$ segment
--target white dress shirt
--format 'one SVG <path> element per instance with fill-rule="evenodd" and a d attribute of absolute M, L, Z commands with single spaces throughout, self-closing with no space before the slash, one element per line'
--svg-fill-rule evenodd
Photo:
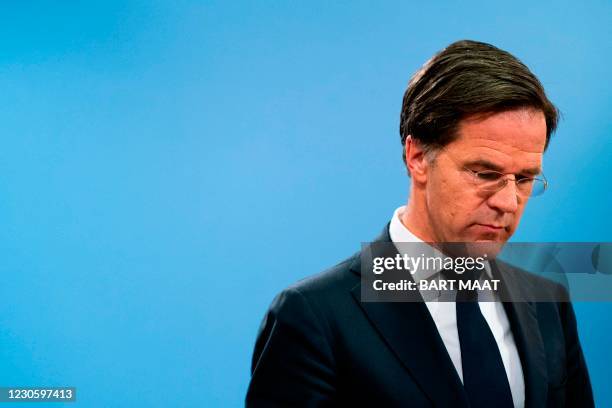
<path fill-rule="evenodd" d="M 493 334 L 501 355 L 503 363 L 510 386 L 514 407 L 524 407 L 525 391 L 523 373 L 521 363 L 508 319 L 503 306 L 499 301 L 489 302 L 479 301 L 479 307 Z M 463 381 L 461 354 L 456 318 L 456 303 L 448 301 L 435 301 L 425 301 L 425 302 L 461 381 Z M 409 242 L 424 242 L 405 227 L 400 218 L 406 206 L 401 206 L 394 213 L 389 228 L 390 238 L 396 245 L 399 252 L 403 255 L 401 246 L 396 243 Z M 486 270 L 490 275 L 490 267 L 487 261 Z"/>

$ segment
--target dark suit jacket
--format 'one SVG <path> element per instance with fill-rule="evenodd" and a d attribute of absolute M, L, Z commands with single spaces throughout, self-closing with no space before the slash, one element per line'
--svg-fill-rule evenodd
<path fill-rule="evenodd" d="M 285 290 L 276 297 L 263 321 L 256 341 L 252 363 L 252 376 L 246 398 L 247 406 L 258 407 L 276 406 L 297 407 L 301 406 L 462 407 L 469 407 L 462 385 L 425 303 L 387 302 L 360 302 L 361 269 L 360 252 L 345 261 L 318 275 L 299 282 Z M 594 405 L 589 377 L 578 337 L 575 316 L 570 302 L 541 302 L 504 302 L 524 372 L 526 407 L 590 407 Z M 496 270 L 508 291 L 520 295 L 534 287 L 553 293 L 564 289 L 559 285 L 497 261 Z M 387 226 L 377 241 L 390 242 Z"/>

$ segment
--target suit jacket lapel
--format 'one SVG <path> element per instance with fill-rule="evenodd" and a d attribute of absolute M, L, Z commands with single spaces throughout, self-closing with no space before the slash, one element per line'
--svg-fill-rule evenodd
<path fill-rule="evenodd" d="M 525 408 L 546 406 L 547 396 L 547 373 L 545 349 L 538 324 L 535 303 L 528 301 L 534 289 L 529 281 L 518 271 L 514 271 L 507 265 L 497 261 L 491 263 L 493 275 L 501 280 L 501 298 L 504 299 L 503 305 L 509 320 L 512 332 L 522 364 L 525 384 Z"/>
<path fill-rule="evenodd" d="M 468 407 L 467 398 L 460 379 L 451 360 L 430 314 L 424 302 L 361 302 L 361 283 L 352 289 L 352 295 L 363 310 L 372 324 L 383 338 L 389 347 L 412 375 L 413 379 L 436 406 L 447 406 Z M 387 226 L 377 241 L 382 242 L 391 242 Z M 356 274 L 361 274 L 361 264 L 360 259 L 356 259 L 351 268 Z M 387 256 L 395 256 L 395 252 Z"/>

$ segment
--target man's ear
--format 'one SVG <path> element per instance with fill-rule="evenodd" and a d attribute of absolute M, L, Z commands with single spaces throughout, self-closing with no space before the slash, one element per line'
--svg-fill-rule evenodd
<path fill-rule="evenodd" d="M 409 173 L 416 183 L 425 183 L 427 178 L 427 174 L 429 167 L 429 163 L 427 157 L 423 148 L 422 143 L 414 139 L 410 135 L 406 138 L 405 145 L 405 149 L 406 165 Z"/>

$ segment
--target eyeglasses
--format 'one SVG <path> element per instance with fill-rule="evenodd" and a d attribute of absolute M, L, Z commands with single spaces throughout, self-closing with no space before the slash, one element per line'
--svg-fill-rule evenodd
<path fill-rule="evenodd" d="M 472 175 L 472 179 L 474 184 L 479 190 L 494 193 L 505 188 L 509 181 L 515 181 L 517 188 L 517 192 L 523 197 L 530 197 L 542 195 L 546 190 L 548 183 L 543 174 L 538 177 L 526 177 L 522 176 L 511 178 L 502 173 L 492 170 L 474 171 L 466 167 L 463 168 Z"/>
<path fill-rule="evenodd" d="M 465 166 L 461 166 L 470 176 L 472 183 L 478 190 L 489 193 L 495 193 L 505 188 L 509 181 L 515 182 L 518 194 L 523 197 L 532 197 L 542 195 L 545 191 L 548 185 L 546 178 L 541 174 L 536 177 L 518 176 L 510 177 L 503 173 L 497 171 L 491 170 L 475 171 Z M 456 160 L 447 152 L 448 157 L 459 166 Z"/>

